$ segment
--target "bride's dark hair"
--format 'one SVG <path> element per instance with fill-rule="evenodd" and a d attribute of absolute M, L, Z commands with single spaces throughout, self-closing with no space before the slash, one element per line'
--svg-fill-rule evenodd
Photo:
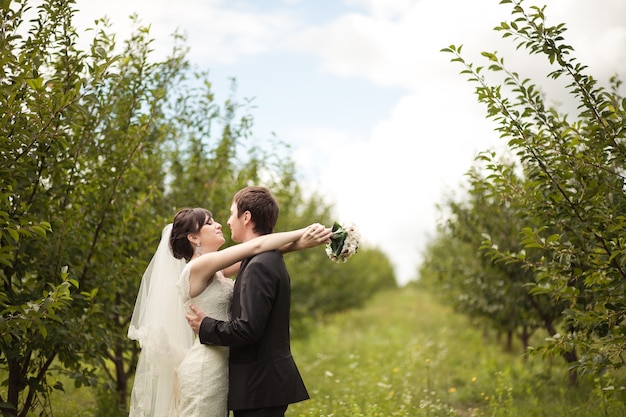
<path fill-rule="evenodd" d="M 180 210 L 175 214 L 170 238 L 170 247 L 175 258 L 179 259 L 184 258 L 187 262 L 191 259 L 194 253 L 194 249 L 187 237 L 189 233 L 198 233 L 203 226 L 212 218 L 211 212 L 203 208 L 186 208 Z"/>

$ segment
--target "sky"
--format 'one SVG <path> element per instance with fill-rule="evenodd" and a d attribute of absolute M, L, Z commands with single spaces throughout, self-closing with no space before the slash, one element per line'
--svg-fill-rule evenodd
<path fill-rule="evenodd" d="M 503 21 L 511 21 L 511 5 L 500 5 L 498 0 L 295 0 L 76 0 L 75 25 L 81 30 L 92 27 L 94 19 L 108 16 L 119 41 L 130 33 L 130 15 L 136 13 L 154 38 L 155 58 L 164 57 L 172 48 L 171 34 L 178 30 L 186 35 L 191 63 L 208 71 L 220 104 L 229 96 L 231 77 L 237 80 L 237 98 L 254 98 L 254 139 L 261 144 L 273 135 L 290 145 L 304 189 L 321 193 L 334 208 L 338 221 L 358 224 L 364 246 L 380 248 L 391 260 L 400 286 L 418 278 L 418 268 L 429 240 L 433 239 L 441 215 L 437 208 L 449 194 L 461 198 L 465 174 L 470 168 L 478 152 L 504 147 L 473 92 L 474 87 L 441 49 L 451 45 L 463 45 L 463 57 L 479 65 L 485 64 L 480 51 L 499 52 L 507 65 L 525 78 L 532 78 L 558 106 L 568 101 L 561 86 L 546 82 L 547 65 L 523 52 L 515 52 L 514 43 L 492 29 Z M 602 83 L 615 74 L 626 75 L 626 0 L 524 0 L 524 6 L 545 5 L 548 24 L 566 24 L 565 42 L 575 48 L 572 56 L 589 67 L 589 72 Z"/>

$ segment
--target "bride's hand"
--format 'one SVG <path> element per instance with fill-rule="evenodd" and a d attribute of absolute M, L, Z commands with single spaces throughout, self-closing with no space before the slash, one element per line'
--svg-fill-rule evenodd
<path fill-rule="evenodd" d="M 299 249 L 304 249 L 313 247 L 328 243 L 330 240 L 332 233 L 332 228 L 326 228 L 323 224 L 315 223 L 309 226 L 305 232 L 299 240 L 295 242 Z"/>
<path fill-rule="evenodd" d="M 200 326 L 204 318 L 207 317 L 206 314 L 193 305 L 188 306 L 192 312 L 190 313 L 186 313 L 186 318 L 190 326 L 196 335 L 197 333 L 198 335 Z"/>

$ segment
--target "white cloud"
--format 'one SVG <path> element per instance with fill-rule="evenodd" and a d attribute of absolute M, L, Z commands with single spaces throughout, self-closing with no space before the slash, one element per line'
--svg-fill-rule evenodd
<path fill-rule="evenodd" d="M 397 0 L 393 1 L 369 0 L 346 0 L 346 3 L 352 5 L 360 5 L 369 11 L 369 14 L 378 18 L 387 19 L 392 19 L 400 17 L 410 11 L 419 0 Z"/>
<path fill-rule="evenodd" d="M 440 59 L 441 48 L 462 43 L 469 38 L 475 40 L 480 45 L 485 45 L 487 39 L 497 40 L 499 36 L 492 33 L 491 28 L 499 22 L 497 9 L 479 9 L 471 2 L 429 0 L 406 2 L 390 2 L 378 0 L 369 2 L 372 9 L 386 8 L 395 5 L 404 12 L 399 15 L 374 11 L 371 15 L 353 13 L 341 16 L 325 26 L 311 26 L 296 34 L 292 42 L 293 48 L 316 54 L 322 59 L 321 67 L 324 71 L 343 77 L 360 77 L 382 86 L 397 86 L 415 88 L 433 77 L 440 76 L 442 68 L 448 62 Z M 444 74 L 450 73 L 444 69 Z"/>
<path fill-rule="evenodd" d="M 95 2 L 86 7 L 84 3 L 79 4 L 79 12 L 76 16 L 75 25 L 81 29 L 92 27 L 94 18 L 107 17 L 113 24 L 112 31 L 118 35 L 118 39 L 126 39 L 131 31 L 129 15 L 136 13 L 139 17 L 141 25 L 150 26 L 150 34 L 155 40 L 155 57 L 160 58 L 170 52 L 172 43 L 171 35 L 177 31 L 185 35 L 191 48 L 189 56 L 194 62 L 199 63 L 208 61 L 217 64 L 233 64 L 244 56 L 261 54 L 269 51 L 277 45 L 294 30 L 295 20 L 285 12 L 270 13 L 261 11 L 248 11 L 227 8 L 222 1 L 205 1 L 183 0 L 177 1 L 174 7 L 170 1 L 158 0 L 137 0 L 129 3 L 122 0 L 111 0 L 107 2 Z"/>
<path fill-rule="evenodd" d="M 371 136 L 360 141 L 347 141 L 329 143 L 327 168 L 321 173 L 319 178 L 324 187 L 337 197 L 336 206 L 342 218 L 360 224 L 364 240 L 383 249 L 391 258 L 396 267 L 399 281 L 403 283 L 414 277 L 420 260 L 419 253 L 424 247 L 427 236 L 434 233 L 436 224 L 435 205 L 449 189 L 455 189 L 471 165 L 476 152 L 486 149 L 496 142 L 490 124 L 481 118 L 481 110 L 470 95 L 461 100 L 450 100 L 457 90 L 444 85 L 432 85 L 429 89 L 403 97 L 387 118 L 379 122 Z M 456 109 L 462 109 L 460 113 L 450 111 L 451 102 Z"/>
<path fill-rule="evenodd" d="M 282 114 L 266 114 L 265 125 L 270 125 L 283 137 L 298 138 L 293 146 L 296 163 L 307 175 L 307 182 L 324 189 L 336 205 L 342 220 L 353 220 L 361 226 L 364 239 L 386 251 L 396 267 L 401 284 L 414 276 L 426 236 L 434 230 L 435 206 L 445 192 L 462 181 L 477 152 L 499 143 L 491 122 L 485 119 L 485 109 L 476 102 L 472 86 L 459 71 L 463 68 L 449 61 L 452 56 L 439 51 L 450 44 L 463 45 L 464 57 L 482 66 L 481 50 L 498 51 L 509 67 L 519 72 L 522 77 L 533 77 L 556 100 L 565 100 L 562 85 L 551 86 L 545 79 L 546 67 L 542 60 L 530 57 L 526 51 L 514 52 L 515 44 L 492 29 L 503 20 L 511 20 L 511 5 L 499 5 L 495 2 L 456 0 L 345 0 L 347 4 L 362 7 L 318 24 L 299 20 L 306 15 L 298 13 L 299 0 L 284 1 L 290 6 L 277 12 L 266 11 L 258 2 L 195 1 L 181 0 L 175 6 L 163 0 L 149 0 L 95 2 L 79 1 L 77 6 L 91 16 L 110 15 L 117 28 L 124 27 L 130 12 L 137 11 L 143 22 L 151 23 L 153 34 L 165 45 L 174 29 L 180 28 L 187 33 L 191 49 L 190 58 L 201 66 L 235 68 L 248 55 L 273 60 L 280 55 L 282 62 L 314 58 L 321 79 L 336 78 L 367 80 L 371 85 L 400 89 L 406 92 L 390 110 L 367 122 L 375 128 L 365 135 L 360 126 L 336 126 L 319 116 L 310 103 L 332 104 L 332 100 L 304 97 L 289 104 L 310 115 L 310 124 L 293 127 Z M 603 82 L 616 72 L 624 74 L 626 67 L 626 3 L 622 0 L 604 0 L 601 6 L 588 0 L 543 0 L 550 25 L 566 22 L 565 43 L 572 44 L 579 62 L 590 66 L 590 73 Z M 276 72 L 297 79 L 288 85 L 324 83 L 313 74 L 302 80 L 300 73 Z M 157 48 L 169 53 L 169 48 L 157 44 Z M 330 169 L 343 163 L 343 171 Z M 123 38 L 124 30 L 115 30 Z M 320 95 L 330 93 L 320 88 Z M 266 102 L 275 98 L 262 97 Z M 338 181 L 342 176 L 351 180 Z"/>

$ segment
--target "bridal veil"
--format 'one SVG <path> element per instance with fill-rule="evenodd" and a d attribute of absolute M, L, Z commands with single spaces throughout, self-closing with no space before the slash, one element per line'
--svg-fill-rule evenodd
<path fill-rule="evenodd" d="M 175 370 L 186 352 L 193 345 L 194 335 L 185 318 L 185 309 L 176 286 L 177 282 L 186 263 L 183 259 L 175 259 L 168 244 L 173 225 L 169 224 L 163 229 L 160 243 L 142 278 L 128 333 L 128 337 L 139 342 L 141 351 L 137 365 L 131 398 L 130 417 L 167 417 L 174 400 Z"/>

